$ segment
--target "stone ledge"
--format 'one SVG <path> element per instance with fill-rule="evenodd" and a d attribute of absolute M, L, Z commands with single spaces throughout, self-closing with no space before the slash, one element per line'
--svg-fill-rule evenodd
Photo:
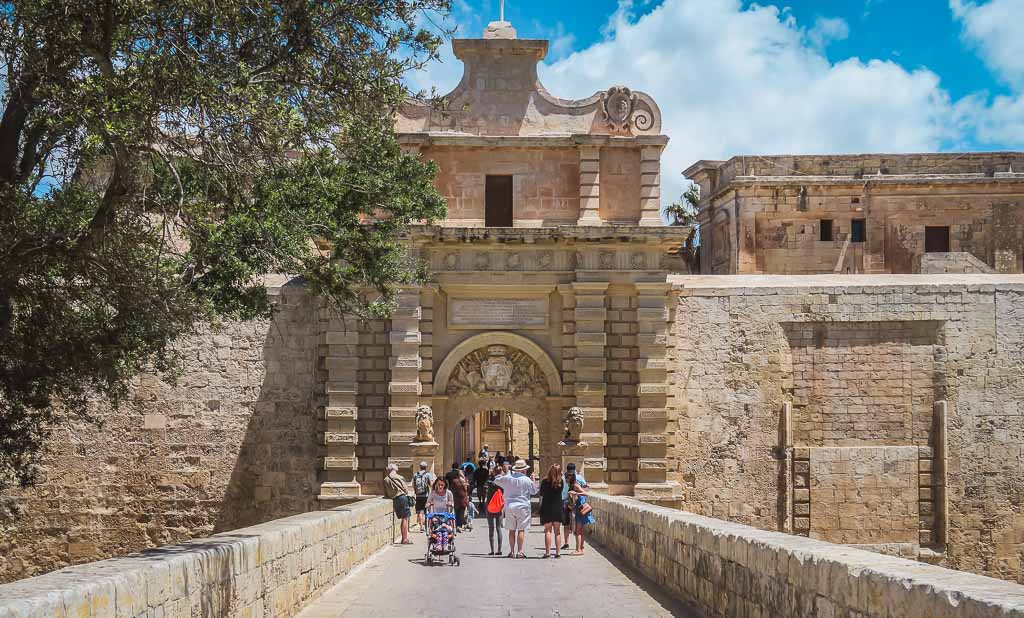
<path fill-rule="evenodd" d="M 124 557 L 64 568 L 51 573 L 0 586 L 0 618 L 34 616 L 92 616 L 98 618 L 129 616 L 292 616 L 374 553 L 391 543 L 391 502 L 372 498 L 328 511 L 307 513 L 172 546 L 157 548 Z"/>
<path fill-rule="evenodd" d="M 772 532 L 644 503 L 634 499 L 596 494 L 589 499 L 596 511 L 595 540 L 607 549 L 630 559 L 634 566 L 675 596 L 706 611 L 709 616 L 728 615 L 729 600 L 741 600 L 750 612 L 744 615 L 805 617 L 830 616 L 930 616 L 976 618 L 1024 618 L 1024 586 L 991 578 L 777 532 Z"/>

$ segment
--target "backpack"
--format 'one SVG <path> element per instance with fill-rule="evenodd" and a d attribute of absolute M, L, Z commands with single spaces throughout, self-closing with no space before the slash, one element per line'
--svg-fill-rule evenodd
<path fill-rule="evenodd" d="M 429 491 L 428 473 L 424 472 L 418 472 L 413 479 L 414 490 L 417 496 L 425 496 Z"/>
<path fill-rule="evenodd" d="M 487 512 L 491 514 L 498 514 L 503 510 L 505 503 L 503 495 L 503 491 L 499 488 L 493 495 L 487 506 Z"/>

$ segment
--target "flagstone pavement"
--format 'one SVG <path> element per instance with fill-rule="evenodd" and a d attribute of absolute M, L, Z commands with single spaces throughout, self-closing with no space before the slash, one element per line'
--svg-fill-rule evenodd
<path fill-rule="evenodd" d="M 588 544 L 584 556 L 563 555 L 560 559 L 543 559 L 543 530 L 536 517 L 527 536 L 526 559 L 489 556 L 487 520 L 476 519 L 473 531 L 460 534 L 457 543 L 461 566 L 436 565 L 427 567 L 424 560 L 426 541 L 423 533 L 413 532 L 414 545 L 393 545 L 380 552 L 299 614 L 299 618 L 436 616 L 441 617 L 480 616 L 490 618 L 504 616 L 527 617 L 582 617 L 679 616 L 696 618 L 701 615 L 675 602 L 642 576 L 627 569 L 607 552 Z M 503 548 L 507 554 L 507 537 Z"/>

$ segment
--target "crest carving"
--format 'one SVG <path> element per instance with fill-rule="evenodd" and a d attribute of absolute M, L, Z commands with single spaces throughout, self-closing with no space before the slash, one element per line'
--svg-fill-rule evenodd
<path fill-rule="evenodd" d="M 531 396 L 542 397 L 548 394 L 548 384 L 540 368 L 534 360 L 521 351 L 502 345 L 493 345 L 475 351 L 467 355 L 456 368 L 447 389 L 447 395 L 456 395 L 484 397 L 489 396 Z"/>
<path fill-rule="evenodd" d="M 421 405 L 417 407 L 416 416 L 417 431 L 415 441 L 416 443 L 430 443 L 434 442 L 434 422 L 432 408 L 426 405 Z"/>
<path fill-rule="evenodd" d="M 612 129 L 624 131 L 630 129 L 631 119 L 635 104 L 635 97 L 629 88 L 621 86 L 614 86 L 602 95 L 602 100 L 604 116 Z"/>

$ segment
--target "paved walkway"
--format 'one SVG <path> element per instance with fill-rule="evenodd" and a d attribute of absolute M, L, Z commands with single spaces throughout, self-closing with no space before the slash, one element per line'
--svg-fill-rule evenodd
<path fill-rule="evenodd" d="M 299 618 L 435 616 L 442 617 L 485 616 L 489 618 L 501 616 L 611 617 L 652 616 L 696 616 L 660 592 L 655 585 L 639 575 L 627 572 L 605 552 L 588 544 L 584 557 L 565 555 L 559 559 L 543 559 L 543 529 L 535 518 L 526 542 L 527 560 L 489 556 L 488 531 L 485 519 L 477 519 L 473 531 L 459 535 L 458 545 L 461 567 L 425 566 L 424 559 L 426 541 L 423 534 L 413 533 L 415 544 L 410 546 L 392 546 L 379 553 L 300 614 Z"/>

